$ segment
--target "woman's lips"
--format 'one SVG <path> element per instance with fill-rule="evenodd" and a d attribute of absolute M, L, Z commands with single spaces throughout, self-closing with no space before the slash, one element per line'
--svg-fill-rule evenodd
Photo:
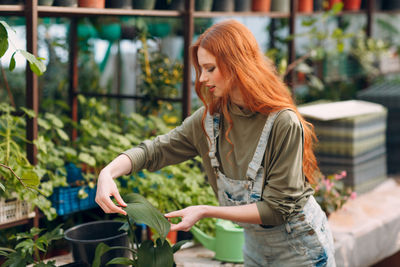
<path fill-rule="evenodd" d="M 209 91 L 212 92 L 215 90 L 215 86 L 209 86 Z"/>

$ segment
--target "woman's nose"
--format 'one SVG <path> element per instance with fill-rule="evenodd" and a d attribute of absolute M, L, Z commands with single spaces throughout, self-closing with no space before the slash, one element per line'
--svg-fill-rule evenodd
<path fill-rule="evenodd" d="M 208 79 L 207 78 L 203 71 L 202 71 L 200 75 L 199 80 L 200 82 L 204 82 Z"/>

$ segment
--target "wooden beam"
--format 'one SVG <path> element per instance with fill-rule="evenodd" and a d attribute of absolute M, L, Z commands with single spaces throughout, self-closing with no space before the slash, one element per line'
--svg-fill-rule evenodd
<path fill-rule="evenodd" d="M 37 0 L 27 1 L 25 8 L 26 22 L 26 29 L 27 51 L 31 53 L 35 56 L 37 56 L 37 33 L 38 21 Z M 38 78 L 30 68 L 28 62 L 26 65 L 26 107 L 33 110 L 38 115 L 39 104 L 38 93 Z M 37 139 L 38 135 L 38 130 L 37 117 L 33 118 L 27 118 L 27 124 L 26 131 L 27 139 L 30 141 L 27 145 L 27 155 L 28 159 L 32 164 L 37 165 L 37 159 L 36 157 L 37 153 L 37 147 L 31 142 Z"/>
<path fill-rule="evenodd" d="M 194 20 L 193 16 L 194 10 L 194 0 L 185 0 L 185 12 L 183 17 L 184 33 L 184 61 L 182 97 L 182 120 L 190 115 L 191 107 L 191 69 L 190 48 L 193 37 L 194 31 Z"/>

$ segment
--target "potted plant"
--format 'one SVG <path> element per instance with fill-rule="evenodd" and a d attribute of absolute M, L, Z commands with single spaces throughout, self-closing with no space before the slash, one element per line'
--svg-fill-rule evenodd
<path fill-rule="evenodd" d="M 343 172 L 326 176 L 322 176 L 319 181 L 319 183 L 314 186 L 315 193 L 314 195 L 317 202 L 318 202 L 322 209 L 328 216 L 335 211 L 339 209 L 350 199 L 354 199 L 357 195 L 350 187 L 346 187 L 343 181 L 347 175 L 345 171 Z"/>
<path fill-rule="evenodd" d="M 130 246 L 124 246 L 110 247 L 102 242 L 96 248 L 94 260 L 92 266 L 97 267 L 101 265 L 101 256 L 106 252 L 117 249 L 124 249 L 131 252 L 131 257 L 124 257 L 114 258 L 106 264 L 116 264 L 131 265 L 135 267 L 172 267 L 174 264 L 173 254 L 187 241 L 182 241 L 172 246 L 165 240 L 170 228 L 170 224 L 164 216 L 142 196 L 138 194 L 132 193 L 124 197 L 128 207 L 124 208 L 127 213 L 127 221 L 124 228 L 130 230 Z M 139 244 L 135 238 L 133 223 L 142 223 L 147 225 L 152 228 L 157 232 L 159 237 L 154 242 L 151 240 L 145 240 Z"/>

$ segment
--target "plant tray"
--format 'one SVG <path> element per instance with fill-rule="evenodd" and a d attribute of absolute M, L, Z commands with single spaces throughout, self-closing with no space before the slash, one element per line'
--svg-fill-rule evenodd
<path fill-rule="evenodd" d="M 0 199 L 0 224 L 5 224 L 24 219 L 31 218 L 35 217 L 35 212 L 33 211 L 30 203 L 26 201 L 15 199 Z"/>
<path fill-rule="evenodd" d="M 60 187 L 54 188 L 53 194 L 51 195 L 50 199 L 52 202 L 52 206 L 55 208 L 58 215 L 67 215 L 76 212 L 86 210 L 97 207 L 99 206 L 95 203 L 96 188 L 91 188 L 87 186 L 81 187 Z M 78 197 L 78 192 L 82 187 L 89 196 L 83 199 Z"/>

